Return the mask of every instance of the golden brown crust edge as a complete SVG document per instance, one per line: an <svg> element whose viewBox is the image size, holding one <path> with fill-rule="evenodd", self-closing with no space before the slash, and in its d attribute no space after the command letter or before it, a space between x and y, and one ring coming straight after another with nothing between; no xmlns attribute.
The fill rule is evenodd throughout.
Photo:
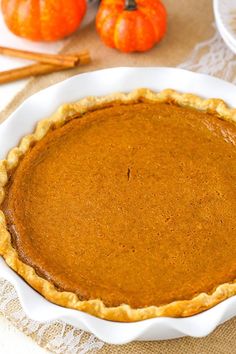
<svg viewBox="0 0 236 354"><path fill-rule="evenodd" d="M203 293L199 294L192 299L177 301L161 306L151 306L143 308L133 309L129 305L125 304L115 307L106 307L102 301L98 299L84 301L80 301L74 293L58 291L55 286L43 278L37 275L34 269L21 261L18 257L17 251L13 247L11 243L11 236L7 229L4 213L0 209L0 253L4 258L7 264L13 269L35 289L51 302L66 307L83 311L95 316L108 320L126 322L138 321L150 318L163 316L176 317L183 317L190 316L210 308L222 301L236 294L236 279L231 283L227 283L220 285L209 294ZM114 103L120 103L125 104L145 100L163 102L172 102L181 106L185 106L213 113L224 119L236 122L236 109L232 109L227 106L224 101L217 99L203 99L197 96L190 94L182 94L169 89L158 93L153 92L147 89L139 89L127 94L119 93L110 95L103 97L89 97L81 100L76 103L62 105L53 116L39 122L34 133L23 138L18 147L13 148L9 153L6 159L0 161L0 205L4 198L4 187L8 180L8 172L17 166L20 157L26 153L32 142L36 142L43 138L52 126L60 126L70 119L81 116L88 111Z"/></svg>

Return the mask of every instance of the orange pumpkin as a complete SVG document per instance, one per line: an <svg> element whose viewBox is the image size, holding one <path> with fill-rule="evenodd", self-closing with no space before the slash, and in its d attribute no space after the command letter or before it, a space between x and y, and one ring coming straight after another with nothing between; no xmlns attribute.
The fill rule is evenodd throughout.
<svg viewBox="0 0 236 354"><path fill-rule="evenodd" d="M31 40L40 41L52 41L60 39L74 32L78 27L86 11L86 0L2 0L1 4L2 6L2 12L6 23L8 27L14 34Z"/></svg>
<svg viewBox="0 0 236 354"><path fill-rule="evenodd" d="M164 6L160 0L102 0L96 19L96 27L99 34L104 43L109 46L118 49L123 52L146 51L152 48L156 43L160 41L166 32L167 22L167 14Z"/></svg>

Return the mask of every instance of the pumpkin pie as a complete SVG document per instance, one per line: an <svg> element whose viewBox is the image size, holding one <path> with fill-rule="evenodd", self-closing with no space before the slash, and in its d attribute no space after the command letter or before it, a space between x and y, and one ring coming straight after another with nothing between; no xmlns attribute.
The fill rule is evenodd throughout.
<svg viewBox="0 0 236 354"><path fill-rule="evenodd" d="M105 319L120 321L136 321L159 316L184 317L199 313L236 294L236 112L219 99L205 99L189 94L181 94L171 90L155 93L145 89L140 89L128 94L118 94L97 98L86 98L74 104L63 105L53 116L38 123L35 132L23 138L18 147L11 150L5 160L0 162L0 253L11 267L35 289L49 300L62 306L80 310Z"/></svg>

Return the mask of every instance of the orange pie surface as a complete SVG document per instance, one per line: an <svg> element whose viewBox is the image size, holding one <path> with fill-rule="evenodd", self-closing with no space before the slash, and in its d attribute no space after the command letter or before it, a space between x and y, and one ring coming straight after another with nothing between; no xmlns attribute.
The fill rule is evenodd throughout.
<svg viewBox="0 0 236 354"><path fill-rule="evenodd" d="M115 105L86 113L82 118L72 120L61 127L51 131L28 151L10 177L3 206L13 244L22 260L33 267L39 275L53 283L58 289L76 293L80 299L100 299L108 306L127 304L135 308L151 305L159 306L177 300L189 299L202 292L211 293L218 285L236 280L236 126L213 115L188 108L182 108L174 104L141 102L136 104Z"/></svg>

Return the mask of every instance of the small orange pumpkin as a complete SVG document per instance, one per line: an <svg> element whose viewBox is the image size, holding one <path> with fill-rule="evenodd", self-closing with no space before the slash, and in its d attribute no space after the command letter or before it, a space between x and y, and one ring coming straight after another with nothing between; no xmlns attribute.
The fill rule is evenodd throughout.
<svg viewBox="0 0 236 354"><path fill-rule="evenodd" d="M78 27L86 11L86 0L2 0L2 12L6 23L8 27L14 34L31 40L40 41L52 41L60 39L74 32Z"/></svg>
<svg viewBox="0 0 236 354"><path fill-rule="evenodd" d="M109 46L118 49L123 52L146 51L152 48L156 43L160 41L166 32L167 22L167 14L164 6L160 0L102 0L96 19L96 27L99 34L104 43Z"/></svg>

